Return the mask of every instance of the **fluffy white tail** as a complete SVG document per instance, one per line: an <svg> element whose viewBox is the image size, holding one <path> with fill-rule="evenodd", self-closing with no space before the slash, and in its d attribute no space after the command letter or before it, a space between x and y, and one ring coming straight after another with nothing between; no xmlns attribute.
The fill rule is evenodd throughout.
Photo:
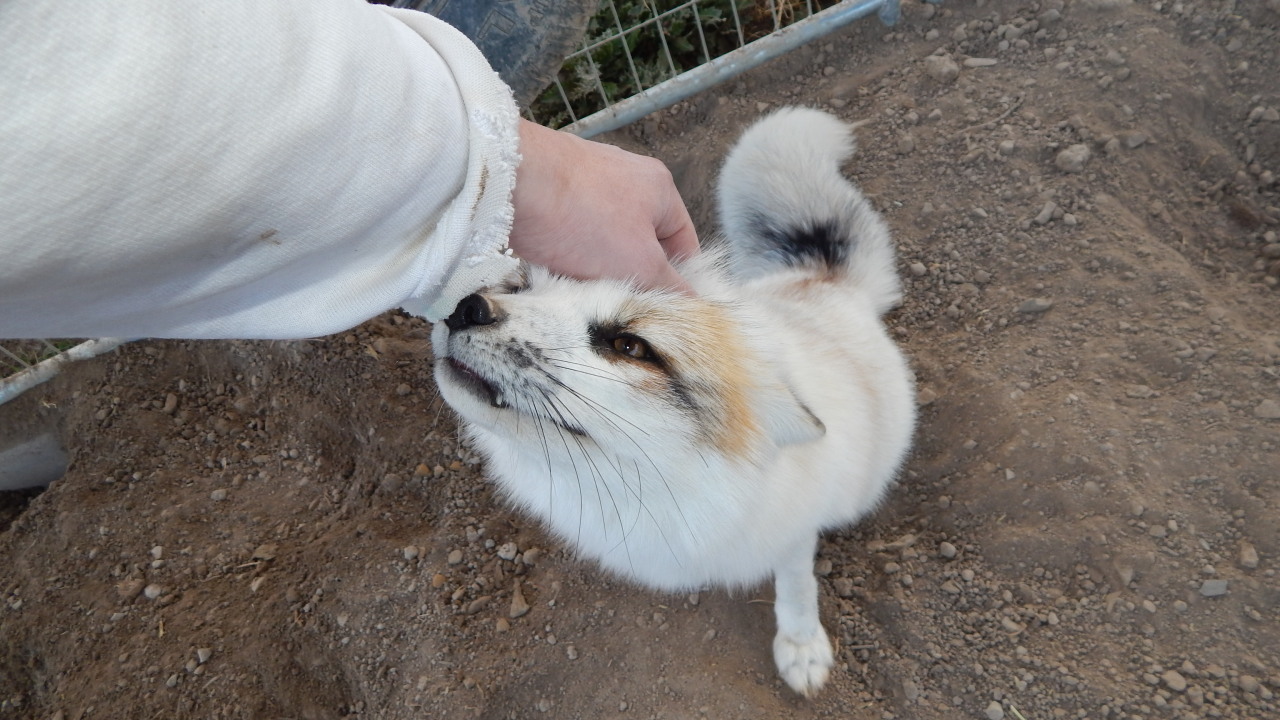
<svg viewBox="0 0 1280 720"><path fill-rule="evenodd" d="M840 165L852 155L855 145L851 126L826 113L808 108L783 108L757 122L743 134L727 158L719 179L719 204L722 227L727 236L734 275L745 280L792 267L812 267L825 273L834 273L867 293L881 313L899 304L900 290L892 242L886 225L856 187L841 174Z"/></svg>

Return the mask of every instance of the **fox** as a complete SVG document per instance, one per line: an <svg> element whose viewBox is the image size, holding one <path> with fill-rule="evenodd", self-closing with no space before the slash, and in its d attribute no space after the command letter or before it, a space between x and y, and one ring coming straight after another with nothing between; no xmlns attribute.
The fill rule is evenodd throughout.
<svg viewBox="0 0 1280 720"><path fill-rule="evenodd" d="M543 523L578 555L649 589L678 592L720 587L739 590L773 578L776 627L771 652L781 678L796 692L810 697L826 683L835 661L834 648L821 622L814 561L821 532L857 523L882 503L909 451L915 427L914 377L907 360L883 325L883 316L902 301L894 247L886 223L840 168L856 149L852 126L822 111L796 107L776 111L747 128L727 155L716 186L722 239L677 266L694 293L642 288L624 280L574 280L526 263L502 284L467 296L433 329L434 375L442 397L460 418L460 431L485 462L486 473L511 504Z"/></svg>

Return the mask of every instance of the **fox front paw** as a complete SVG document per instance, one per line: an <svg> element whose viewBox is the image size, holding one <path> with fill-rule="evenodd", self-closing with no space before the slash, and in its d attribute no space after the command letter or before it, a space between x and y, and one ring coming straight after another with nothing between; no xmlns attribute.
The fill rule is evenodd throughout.
<svg viewBox="0 0 1280 720"><path fill-rule="evenodd" d="M822 687L827 679L834 661L832 646L825 633L820 628L816 634L807 639L800 639L779 634L775 636L773 646L774 658L780 675L793 690L809 698Z"/></svg>

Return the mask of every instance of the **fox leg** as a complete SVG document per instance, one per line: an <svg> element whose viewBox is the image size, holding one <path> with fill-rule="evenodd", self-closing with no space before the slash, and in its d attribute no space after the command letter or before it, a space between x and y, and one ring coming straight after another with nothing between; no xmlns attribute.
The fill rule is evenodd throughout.
<svg viewBox="0 0 1280 720"><path fill-rule="evenodd" d="M775 609L777 632L773 644L774 659L781 676L794 691L809 697L820 689L827 679L834 660L832 646L819 620L817 581L813 571L813 565L816 542L816 537L800 544L775 571Z"/></svg>

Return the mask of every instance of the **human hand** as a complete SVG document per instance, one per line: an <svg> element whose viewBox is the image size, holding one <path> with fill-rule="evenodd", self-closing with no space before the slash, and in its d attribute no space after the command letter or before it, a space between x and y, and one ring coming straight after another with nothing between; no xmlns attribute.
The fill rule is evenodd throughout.
<svg viewBox="0 0 1280 720"><path fill-rule="evenodd" d="M514 219L509 246L523 259L568 276L584 279L605 278L635 279L641 286L652 288L674 288L687 293L693 292L672 266L670 260L693 256L699 252L698 239L688 212L664 163L655 159L633 154L616 147L589 141L521 119L520 123L520 151L523 157L513 195Z"/></svg>

